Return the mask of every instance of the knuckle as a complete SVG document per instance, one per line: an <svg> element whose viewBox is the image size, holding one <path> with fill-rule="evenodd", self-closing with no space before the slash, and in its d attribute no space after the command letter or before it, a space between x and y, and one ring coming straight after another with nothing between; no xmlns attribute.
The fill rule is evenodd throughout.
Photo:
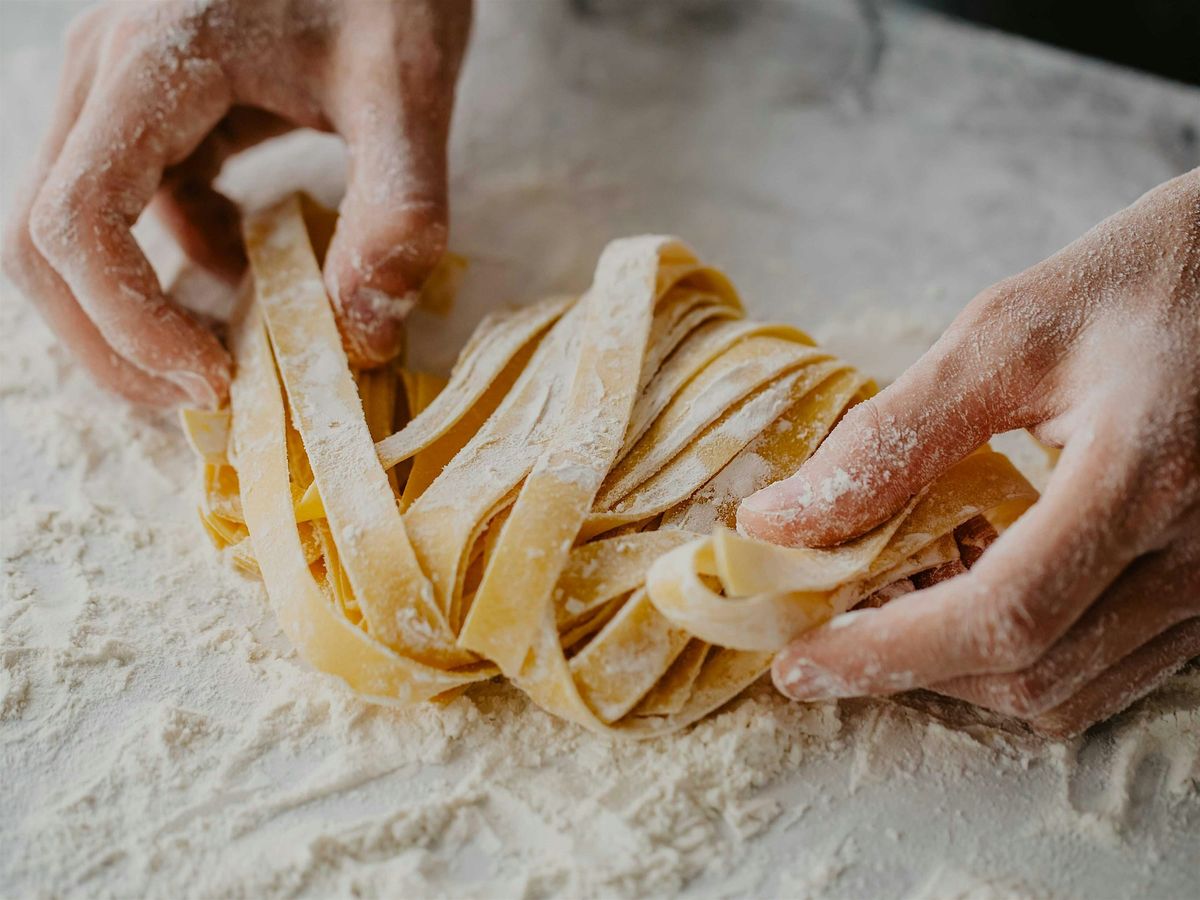
<svg viewBox="0 0 1200 900"><path fill-rule="evenodd" d="M956 318L947 333L961 339L979 330L996 324L1004 320L1022 292L1022 283L1017 275L996 283L979 292L966 306Z"/></svg>
<svg viewBox="0 0 1200 900"><path fill-rule="evenodd" d="M986 605L974 630L975 649L980 659L998 671L1013 672L1031 666L1038 661L1050 644L1046 630L1038 624L1019 600L1001 600Z"/></svg>
<svg viewBox="0 0 1200 900"><path fill-rule="evenodd" d="M439 204L422 204L421 208L417 209L408 217L400 245L404 256L428 271L432 269L446 252L448 239L448 230L446 225L444 211Z"/></svg>
<svg viewBox="0 0 1200 900"><path fill-rule="evenodd" d="M371 238L360 256L361 262L357 275L367 284L384 288L393 286L399 281L405 290L416 290L435 268L447 250L447 230L442 220L423 213L407 216L397 229L387 229Z"/></svg>
<svg viewBox="0 0 1200 900"><path fill-rule="evenodd" d="M886 428L888 418L880 401L878 394L864 400L851 408L845 415L840 426L843 438L847 436L855 436L855 443L860 444L866 441L879 442Z"/></svg>
<svg viewBox="0 0 1200 900"><path fill-rule="evenodd" d="M33 243L42 254L52 259L70 252L72 246L76 211L84 205L86 192L81 181L74 181L62 187L48 182L39 192L30 211L28 230Z"/></svg>

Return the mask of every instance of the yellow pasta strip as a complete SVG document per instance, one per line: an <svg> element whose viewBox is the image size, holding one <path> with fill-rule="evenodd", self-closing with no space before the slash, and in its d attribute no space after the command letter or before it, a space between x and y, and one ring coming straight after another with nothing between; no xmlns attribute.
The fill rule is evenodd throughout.
<svg viewBox="0 0 1200 900"><path fill-rule="evenodd" d="M257 314L253 310L239 328L234 347L239 367L230 393L234 418L232 437L242 478L242 498L255 554L279 625L298 652L315 667L343 679L352 689L382 702L410 704L489 675L489 670L451 672L425 665L391 650L361 631L336 612L312 578L294 521L289 483L283 400L266 335Z"/></svg>
<svg viewBox="0 0 1200 900"><path fill-rule="evenodd" d="M433 482L496 410L532 357L535 344L527 341L499 372L485 374L488 384L482 392L472 396L473 402L450 427L440 432L437 437L417 452L402 497L402 508L407 509ZM428 414L432 408L426 408L421 415Z"/></svg>
<svg viewBox="0 0 1200 900"><path fill-rule="evenodd" d="M645 574L651 563L667 551L682 545L697 536L678 530L666 530L608 538L581 545L572 551L555 588L556 619L560 626L570 622L615 597L633 590L644 582Z"/></svg>
<svg viewBox="0 0 1200 900"><path fill-rule="evenodd" d="M678 504L664 515L661 527L706 532L718 524L734 528L737 506L741 498L792 474L805 462L831 429L842 412L852 404L863 383L863 376L852 370L842 370L833 375L783 413L692 496Z"/></svg>
<svg viewBox="0 0 1200 900"><path fill-rule="evenodd" d="M692 691L712 645L692 637L662 676L638 703L632 711L632 716L670 716L680 712Z"/></svg>
<svg viewBox="0 0 1200 900"><path fill-rule="evenodd" d="M447 644L448 626L433 600L433 592L415 557L385 473L378 460L317 265L297 202L293 199L246 222L247 251L254 269L257 295L288 396L294 422L301 436L343 565L371 633L387 645L431 665L461 666L472 658Z"/></svg>
<svg viewBox="0 0 1200 900"><path fill-rule="evenodd" d="M794 369L828 358L829 354L781 338L754 336L737 343L708 365L685 386L648 429L639 442L607 476L595 502L602 509L611 509L666 461L677 454L724 410L739 402L756 389ZM779 416L779 410L768 422Z"/></svg>
<svg viewBox="0 0 1200 900"><path fill-rule="evenodd" d="M234 522L244 521L239 494L239 484L236 472L230 465L205 463L203 477L205 492L205 508L208 512Z"/></svg>
<svg viewBox="0 0 1200 900"><path fill-rule="evenodd" d="M227 453L230 425L230 414L228 409L210 410L183 408L180 413L183 430L194 452L206 462L219 465L228 463Z"/></svg>
<svg viewBox="0 0 1200 900"><path fill-rule="evenodd" d="M570 303L570 299L556 298L512 313L495 315L484 320L469 344L462 352L445 390L433 401L412 413L413 418L402 430L380 441L377 450L384 467L388 469L433 443L458 423L484 396L513 360L561 316Z"/></svg>
<svg viewBox="0 0 1200 900"><path fill-rule="evenodd" d="M576 346L575 315L569 314L559 321L535 351L529 364L498 409L404 514L420 563L431 580L438 602L448 613L456 604L468 551L484 524L494 516L530 471L557 421L565 398L566 386L557 374Z"/></svg>
<svg viewBox="0 0 1200 900"><path fill-rule="evenodd" d="M761 677L769 667L772 654L748 652L721 648L712 648L699 673L692 683L686 699L675 712L665 716L628 717L615 724L613 729L620 733L641 737L650 737L680 729L702 718L734 697Z"/></svg>
<svg viewBox="0 0 1200 900"><path fill-rule="evenodd" d="M788 372L761 390L734 405L698 435L668 463L657 469L658 459L651 459L642 471L654 473L617 503L612 511L592 512L581 532L586 538L603 533L620 525L642 521L684 501L712 478L713 472L721 469L764 429L778 418L792 404L803 398L839 364L829 360L819 360L799 369Z"/></svg>
<svg viewBox="0 0 1200 900"><path fill-rule="evenodd" d="M453 308L459 285L469 266L467 258L448 251L440 259L420 289L418 303L420 307L436 315L447 316Z"/></svg>
<svg viewBox="0 0 1200 900"><path fill-rule="evenodd" d="M654 374L653 380L645 387L635 406L630 427L620 460L632 449L680 390L698 373L705 371L712 361L742 340L754 336L774 336L789 339L797 343L811 345L811 339L801 331L790 326L740 320L698 323L686 342L671 353Z"/></svg>
<svg viewBox="0 0 1200 900"><path fill-rule="evenodd" d="M495 661L510 678L519 673L535 643L535 633L546 629L551 594L577 533L603 479L621 446L636 395L655 300L660 257L670 254L686 258L687 250L664 239L646 238L611 244L599 262L596 279L583 301L585 310L581 338L564 415L582 428L558 428L523 486L459 638L461 644Z"/></svg>
<svg viewBox="0 0 1200 900"><path fill-rule="evenodd" d="M688 632L667 622L645 598L645 589L640 589L628 600L623 608L583 650L569 661L570 674L583 699L603 722L613 722L625 715L659 680L682 651L692 636Z"/></svg>
<svg viewBox="0 0 1200 900"><path fill-rule="evenodd" d="M300 500L296 505L294 511L298 522L306 522L325 517L325 510L315 481L308 485Z"/></svg>

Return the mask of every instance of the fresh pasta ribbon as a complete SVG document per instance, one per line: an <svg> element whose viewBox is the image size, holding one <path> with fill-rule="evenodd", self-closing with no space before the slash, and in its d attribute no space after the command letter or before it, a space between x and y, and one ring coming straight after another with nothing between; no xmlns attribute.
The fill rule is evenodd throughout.
<svg viewBox="0 0 1200 900"><path fill-rule="evenodd" d="M956 545L946 553L940 542L960 526L994 509L1007 511L1032 504L1037 495L1007 458L985 449L961 460L897 515L858 538L831 549L782 548L747 539L723 528L662 555L648 572L647 591L657 607L672 623L711 643L746 650L777 652L797 635L862 602L883 585L958 558ZM715 577L721 590L709 585ZM929 550L942 551L930 557Z"/></svg>
<svg viewBox="0 0 1200 900"><path fill-rule="evenodd" d="M641 237L615 241L604 251L588 292L488 316L464 348L448 380L394 366L355 372L343 349L319 270L334 219L301 197L247 219L246 241L255 292L234 332L235 379L226 411L185 410L182 422L202 467L201 522L238 567L262 577L280 625L304 659L371 698L405 705L456 693L473 682L504 675L550 712L597 731L648 736L681 728L720 706L764 674L774 651L801 632L856 604L873 605L934 572L948 577L979 555L978 535L1005 526L1037 497L1007 460L985 448L958 463L891 520L846 545L824 550L779 548L730 532L740 498L790 473L808 458L850 406L872 394L873 384L793 327L747 322L733 285L675 238ZM454 271L436 281L447 295Z"/></svg>

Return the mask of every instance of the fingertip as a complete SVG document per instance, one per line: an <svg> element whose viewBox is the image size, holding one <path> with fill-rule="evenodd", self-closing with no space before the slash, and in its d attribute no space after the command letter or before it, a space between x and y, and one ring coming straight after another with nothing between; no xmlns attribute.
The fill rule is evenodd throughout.
<svg viewBox="0 0 1200 900"><path fill-rule="evenodd" d="M348 209L339 224L325 264L326 283L334 303L347 352L355 364L370 366L386 363L401 350L404 335L403 324L419 298L419 290L446 250L445 208L437 204L413 204L403 212L385 217L373 211L364 216Z"/></svg>
<svg viewBox="0 0 1200 900"><path fill-rule="evenodd" d="M185 311L181 311L181 317L189 335L180 337L170 349L171 351L152 372L182 391L190 403L201 408L216 409L228 402L233 372L233 358L215 335L204 327Z"/></svg>
<svg viewBox="0 0 1200 900"><path fill-rule="evenodd" d="M811 483L799 473L791 477L775 482L751 494L742 500L738 511L759 516L763 516L784 511L797 511L811 501L813 493Z"/></svg>
<svg viewBox="0 0 1200 900"><path fill-rule="evenodd" d="M885 508L857 502L867 486L843 468L837 467L829 475L815 479L806 466L791 477L768 486L744 499L737 512L737 528L746 536L788 546L831 546L856 536L878 523L875 519Z"/></svg>
<svg viewBox="0 0 1200 900"><path fill-rule="evenodd" d="M352 364L361 367L374 367L385 363L396 356L402 348L404 333L403 324L416 301L417 291L407 290L399 295L371 286L354 270L339 276L337 268L326 268L326 285L333 302L345 349Z"/></svg>
<svg viewBox="0 0 1200 900"><path fill-rule="evenodd" d="M181 390L189 402L200 408L214 410L220 408L228 398L229 381L228 374L223 372L212 372L205 376L192 371L178 370L162 374L164 378Z"/></svg>
<svg viewBox="0 0 1200 900"><path fill-rule="evenodd" d="M792 645L779 653L773 661L771 669L772 680L776 688L785 696L795 700L812 702L856 696L857 692L839 675L820 665L805 652L802 645Z"/></svg>
<svg viewBox="0 0 1200 900"><path fill-rule="evenodd" d="M847 638L855 644L854 634L864 623L863 619L877 613L869 609L845 612L800 637L778 653L772 663L772 679L778 690L792 699L814 701L859 696L866 692L863 684L857 682L848 674L850 670L838 663L840 657L836 650L836 642L831 653L827 642L831 635L835 640Z"/></svg>
<svg viewBox="0 0 1200 900"><path fill-rule="evenodd" d="M812 493L811 486L802 475L798 474L790 478L772 484L744 498L739 505L736 515L737 530L745 536L774 543L791 545L797 543L805 531L807 504L811 501Z"/></svg>
<svg viewBox="0 0 1200 900"><path fill-rule="evenodd" d="M791 662L786 655L786 650L776 655L771 666L771 678L776 689L782 694L790 699L797 700L802 699L794 690Z"/></svg>

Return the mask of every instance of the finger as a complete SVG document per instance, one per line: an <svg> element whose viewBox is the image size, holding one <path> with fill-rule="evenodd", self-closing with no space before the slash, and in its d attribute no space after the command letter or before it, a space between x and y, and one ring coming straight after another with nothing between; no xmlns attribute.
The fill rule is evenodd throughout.
<svg viewBox="0 0 1200 900"><path fill-rule="evenodd" d="M281 117L251 107L234 107L187 158L165 170L162 182L152 202L152 209L193 261L231 283L236 283L245 269L246 259L241 239L240 213L235 203L215 189L213 184L228 158L254 145L291 130L293 126Z"/></svg>
<svg viewBox="0 0 1200 900"><path fill-rule="evenodd" d="M229 380L229 357L210 332L167 299L130 229L157 189L164 167L188 155L228 108L229 96L219 67L200 58L180 58L186 51L164 42L162 51L137 50L119 42L110 42L101 61L98 79L34 203L29 223L34 244L68 286L108 344L130 363L181 388L195 404L214 406L226 396Z"/></svg>
<svg viewBox="0 0 1200 900"><path fill-rule="evenodd" d="M18 202L4 239L3 269L17 287L31 300L48 325L101 386L135 402L160 405L179 403L183 398L182 392L170 383L149 375L116 354L76 301L69 288L35 247L28 224L36 195L61 150L89 94L97 64L99 27L106 10L97 7L74 20L66 38L66 59L51 125L39 150L27 188Z"/></svg>
<svg viewBox="0 0 1200 900"><path fill-rule="evenodd" d="M402 337L401 323L415 303L419 287L445 251L448 231L446 144L455 82L469 15L469 4L456 3L457 10L435 11L431 5L415 6L403 20L404 36L380 34L374 44L338 47L332 120L347 142L350 157L348 185L338 225L325 262L325 274L348 352L354 362L367 365L382 363L397 354Z"/></svg>
<svg viewBox="0 0 1200 900"><path fill-rule="evenodd" d="M954 463L998 433L1019 426L1024 397L1039 380L1050 360L1023 352L1021 332L1005 324L1003 311L1015 303L1034 303L1016 287L998 287L978 296L922 358L882 393L852 408L811 458L792 476L743 499L738 512L738 527L749 536L781 544L820 546L835 544L862 533L893 515L908 499Z"/></svg>
<svg viewBox="0 0 1200 900"><path fill-rule="evenodd" d="M786 695L802 699L884 694L937 683L968 674L1016 671L1031 664L1058 639L1139 551L1137 539L1123 532L1124 512L1132 506L1130 479L1136 479L1137 460L1124 457L1118 437L1069 444L1045 495L988 550L968 574L898 598L880 609L858 612L804 636L780 653L773 668L776 684ZM1119 477L1104 477L1110 470Z"/></svg>
<svg viewBox="0 0 1200 900"><path fill-rule="evenodd" d="M934 685L933 690L1003 713L1029 720L1063 704L1108 669L1184 620L1200 616L1200 537L1188 535L1162 552L1148 554L1136 560L1061 639L1030 667L1015 673L969 676ZM1200 534L1200 520L1191 525Z"/></svg>
<svg viewBox="0 0 1200 900"><path fill-rule="evenodd" d="M1192 618L1177 625L1137 650L1092 681L1063 704L1032 719L1031 723L1038 731L1053 737L1071 737L1123 710L1162 684L1190 661L1200 656L1200 618Z"/></svg>

